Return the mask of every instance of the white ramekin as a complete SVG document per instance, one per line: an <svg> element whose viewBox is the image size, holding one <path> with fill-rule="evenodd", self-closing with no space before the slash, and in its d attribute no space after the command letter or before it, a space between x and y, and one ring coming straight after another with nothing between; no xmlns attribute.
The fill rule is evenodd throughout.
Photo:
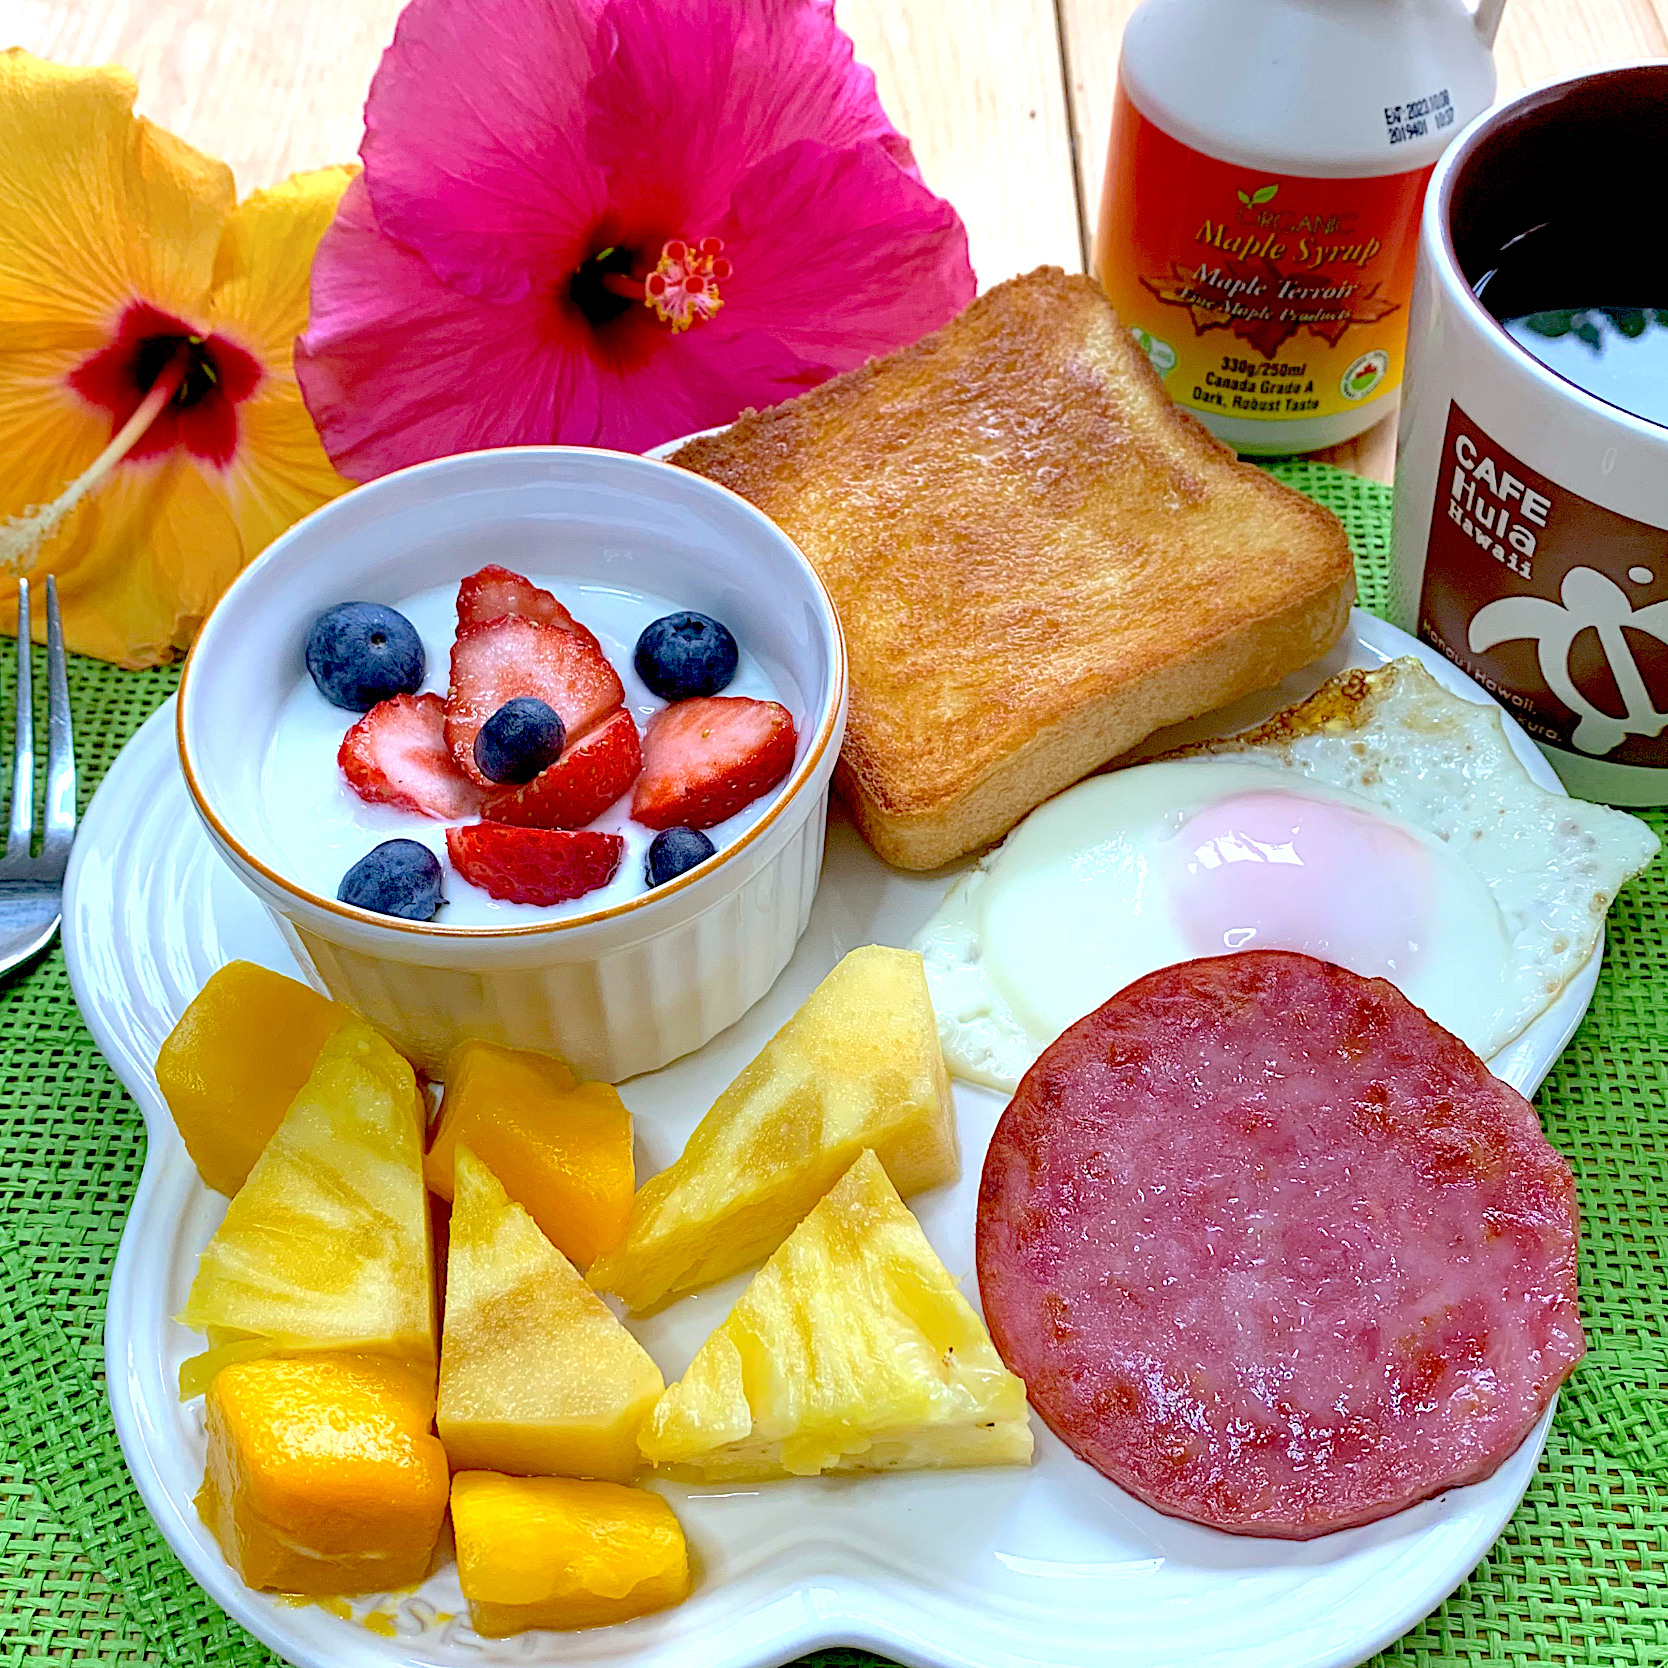
<svg viewBox="0 0 1668 1668"><path fill-rule="evenodd" d="M817 574L784 533L743 499L706 479L649 459L583 447L500 449L445 458L367 484L304 519L238 577L206 621L184 669L178 703L178 743L186 784L213 843L322 987L384 1029L424 1070L438 1071L452 1045L468 1036L561 1054L585 1075L613 1082L656 1068L702 1045L767 993L804 930L820 875L829 783L844 731L847 677L844 645L833 605ZM726 620L762 664L799 725L796 764L767 813L713 861L651 892L595 912L517 927L456 927L402 921L353 908L302 887L283 872L267 824L283 811L262 802L263 766L283 702L302 672L305 633L322 609L349 598L391 602L465 575L489 561L664 596Z"/></svg>

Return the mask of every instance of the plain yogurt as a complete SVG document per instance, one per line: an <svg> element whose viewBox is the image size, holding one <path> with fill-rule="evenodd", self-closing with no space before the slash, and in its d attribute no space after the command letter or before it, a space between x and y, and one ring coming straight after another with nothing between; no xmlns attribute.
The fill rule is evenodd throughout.
<svg viewBox="0 0 1668 1668"><path fill-rule="evenodd" d="M654 832L630 820L630 792L587 827L625 837L625 855L611 883L555 907L499 901L461 877L446 858L444 822L417 813L362 800L348 784L337 763L338 749L356 717L326 700L303 669L284 704L263 767L261 788L267 806L285 808L282 815L269 818L282 866L295 883L333 900L348 869L378 843L400 837L417 840L435 852L444 870L445 901L433 924L451 926L514 926L592 912L634 898L646 890L645 860ZM631 661L638 635L655 619L689 606L675 599L533 573L530 582L552 592L597 638L624 685L625 703L641 733L651 715L666 704L646 689ZM417 593L394 605L419 632L427 656L423 691L446 695L456 622L457 581ZM723 695L780 701L777 689L738 635L739 665ZM720 852L766 814L785 786L784 782L706 833Z"/></svg>

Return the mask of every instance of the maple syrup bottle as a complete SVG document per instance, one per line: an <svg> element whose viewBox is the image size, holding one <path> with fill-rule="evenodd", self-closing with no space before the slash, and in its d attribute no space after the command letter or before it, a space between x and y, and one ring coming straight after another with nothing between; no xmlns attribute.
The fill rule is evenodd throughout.
<svg viewBox="0 0 1668 1668"><path fill-rule="evenodd" d="M1494 98L1493 40L1503 0L1144 0L1125 30L1093 264L1111 300L1175 400L1241 453L1280 454L1314 451L1349 439L1393 413L1399 399L1418 230L1426 181L1443 148Z"/></svg>

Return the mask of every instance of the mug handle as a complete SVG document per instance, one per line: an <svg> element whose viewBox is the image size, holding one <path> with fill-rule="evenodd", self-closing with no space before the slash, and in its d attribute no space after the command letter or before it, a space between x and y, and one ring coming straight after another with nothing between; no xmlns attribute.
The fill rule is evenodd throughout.
<svg viewBox="0 0 1668 1668"><path fill-rule="evenodd" d="M1486 47L1492 48L1507 0L1477 0L1473 15L1474 27L1479 38Z"/></svg>

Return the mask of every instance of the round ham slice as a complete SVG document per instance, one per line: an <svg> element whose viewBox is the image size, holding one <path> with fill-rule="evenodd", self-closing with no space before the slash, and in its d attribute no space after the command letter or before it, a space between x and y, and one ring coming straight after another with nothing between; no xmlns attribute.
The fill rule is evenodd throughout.
<svg viewBox="0 0 1668 1668"><path fill-rule="evenodd" d="M1237 1533L1302 1539L1371 1521L1491 1473L1523 1440L1586 1348L1577 1310L1575 1195L1570 1168L1548 1144L1528 1103L1391 986L1300 954L1253 952L1174 965L1138 981L1062 1035L1035 1063L997 1127L983 1167L976 1261L985 1315L997 1348L1055 1434L1112 1481L1163 1512Z"/></svg>

